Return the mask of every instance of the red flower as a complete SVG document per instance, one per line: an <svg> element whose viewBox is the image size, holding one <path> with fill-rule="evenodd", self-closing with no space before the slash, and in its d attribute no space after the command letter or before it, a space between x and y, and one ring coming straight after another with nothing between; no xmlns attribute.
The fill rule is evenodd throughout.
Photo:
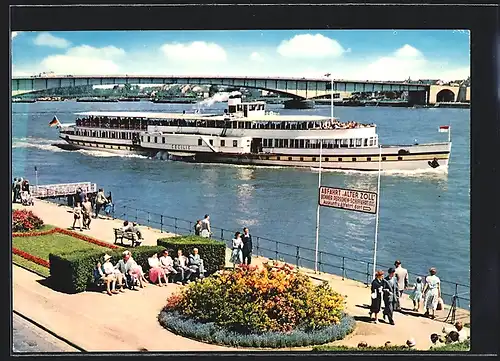
<svg viewBox="0 0 500 361"><path fill-rule="evenodd" d="M12 249L13 253L22 257L23 258L33 262L47 268L50 268L50 263L47 261L39 257L35 256L23 251L13 247Z"/></svg>

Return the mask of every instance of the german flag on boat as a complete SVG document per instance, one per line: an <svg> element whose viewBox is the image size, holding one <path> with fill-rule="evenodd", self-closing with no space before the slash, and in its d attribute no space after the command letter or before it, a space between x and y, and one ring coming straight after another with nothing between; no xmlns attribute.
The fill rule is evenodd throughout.
<svg viewBox="0 0 500 361"><path fill-rule="evenodd" d="M50 123L49 121L49 126L52 127L56 126L60 126L61 124L56 116L55 115Z"/></svg>

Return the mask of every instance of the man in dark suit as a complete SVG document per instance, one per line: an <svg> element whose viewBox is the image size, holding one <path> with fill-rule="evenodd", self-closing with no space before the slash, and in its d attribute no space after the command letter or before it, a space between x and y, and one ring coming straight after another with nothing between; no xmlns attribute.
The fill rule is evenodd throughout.
<svg viewBox="0 0 500 361"><path fill-rule="evenodd" d="M243 263L249 265L251 264L251 259L253 248L252 242L252 238L247 227L246 226L243 230L242 240L243 242L242 254L243 256Z"/></svg>
<svg viewBox="0 0 500 361"><path fill-rule="evenodd" d="M389 268L388 272L388 276L384 280L383 292L384 306L384 312L383 310L384 320L387 315L390 325L394 325L393 315L394 307L396 300L398 290L395 286L395 283L393 279L395 275L395 268Z"/></svg>

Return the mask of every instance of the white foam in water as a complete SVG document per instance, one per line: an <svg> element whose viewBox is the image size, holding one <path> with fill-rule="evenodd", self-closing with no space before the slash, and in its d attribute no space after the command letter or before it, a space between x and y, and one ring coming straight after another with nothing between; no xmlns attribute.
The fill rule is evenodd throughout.
<svg viewBox="0 0 500 361"><path fill-rule="evenodd" d="M124 154L108 152L104 151L79 149L74 151L85 155L97 157L111 157L132 158L142 158L146 159L149 157L137 154Z"/></svg>
<svg viewBox="0 0 500 361"><path fill-rule="evenodd" d="M17 142L12 144L12 149L19 148L35 148L48 151L55 152L64 152L66 151L58 147L51 145L53 143L47 144L40 144L28 142Z"/></svg>
<svg viewBox="0 0 500 361"><path fill-rule="evenodd" d="M428 177L443 178L447 176L448 172L448 167L443 167L441 168L434 168L410 170L400 170L396 169L390 170L382 170L381 173L383 175L390 175L408 177ZM361 174L373 176L378 176L378 171L347 170L337 169L322 169L322 172L350 174ZM311 168L311 170L315 172L319 172L319 168Z"/></svg>

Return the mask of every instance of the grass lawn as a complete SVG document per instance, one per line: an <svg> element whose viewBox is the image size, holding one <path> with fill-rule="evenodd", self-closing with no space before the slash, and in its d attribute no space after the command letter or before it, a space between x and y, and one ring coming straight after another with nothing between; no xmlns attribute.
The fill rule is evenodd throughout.
<svg viewBox="0 0 500 361"><path fill-rule="evenodd" d="M30 261L25 259L18 255L14 254L12 254L12 260L13 264L19 265L36 272L48 278L50 274L50 270L47 268Z"/></svg>
<svg viewBox="0 0 500 361"><path fill-rule="evenodd" d="M58 253L62 252L69 253L75 251L89 249L97 249L108 250L108 249L67 235L58 233L51 234L35 237L13 237L13 247L17 248L32 255L37 256L48 261L50 253Z"/></svg>
<svg viewBox="0 0 500 361"><path fill-rule="evenodd" d="M31 237L12 237L12 244L13 247L48 261L50 253L70 253L76 251L90 249L96 249L105 251L109 249L75 238L71 236L59 233L53 233L53 234ZM49 276L49 270L46 268L23 258L17 255L13 254L13 262L21 265L45 275ZM43 231L54 227L50 225L45 225Z"/></svg>

